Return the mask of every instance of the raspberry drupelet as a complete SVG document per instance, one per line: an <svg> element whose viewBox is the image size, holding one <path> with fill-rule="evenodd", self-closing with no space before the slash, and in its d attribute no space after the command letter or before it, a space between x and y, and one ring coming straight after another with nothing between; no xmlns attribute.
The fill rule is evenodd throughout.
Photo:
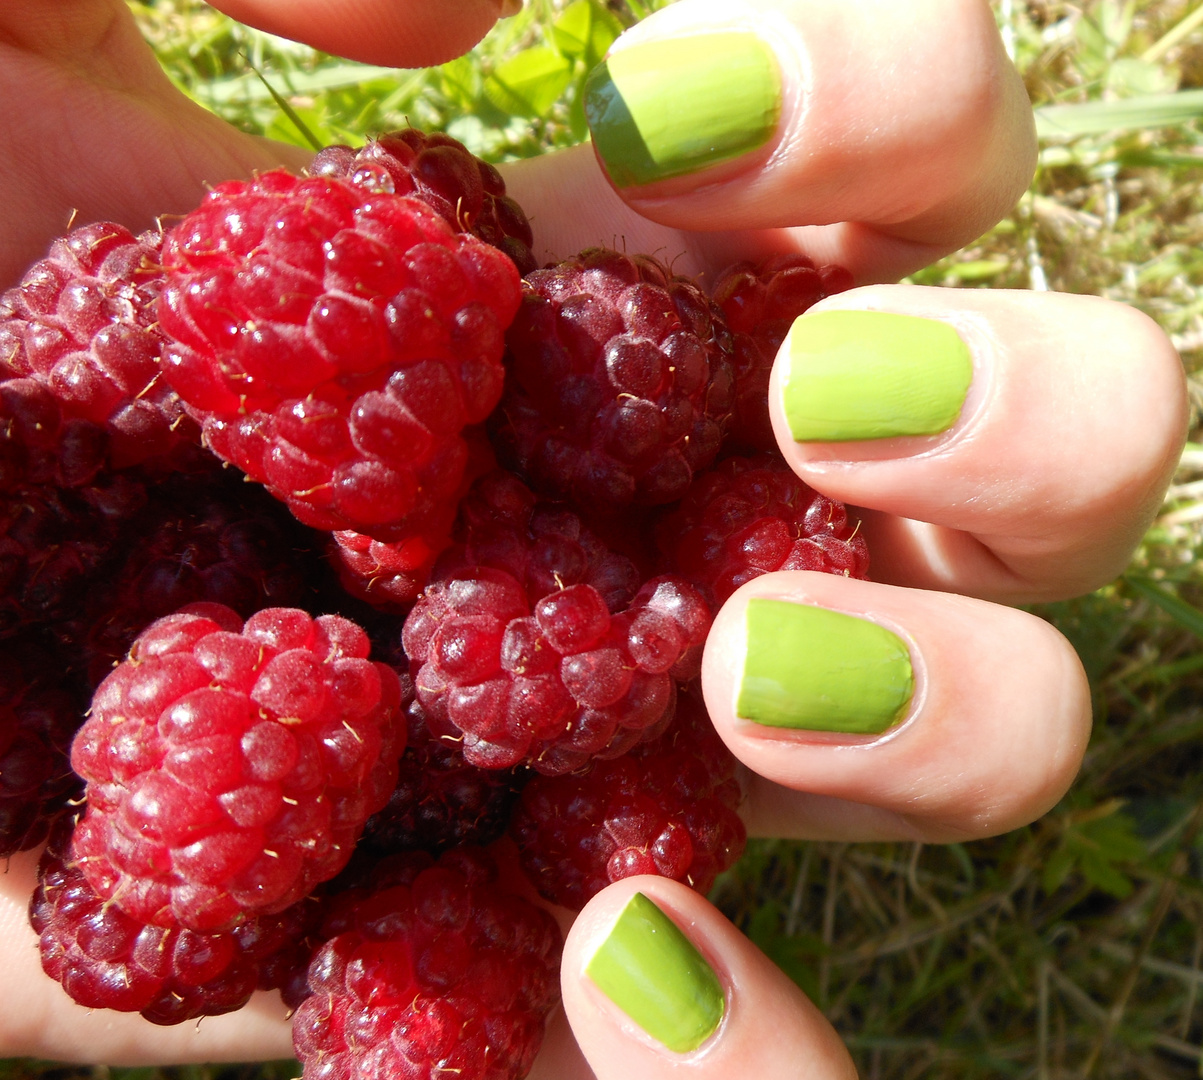
<svg viewBox="0 0 1203 1080"><path fill-rule="evenodd" d="M306 524L326 530L351 530L388 542L420 535L458 493L470 454L461 431L486 419L502 393L504 332L520 302L520 280L511 259L471 235L455 232L435 211L419 200L334 177L301 177L275 170L249 181L221 184L167 236L163 257L168 276L157 308L161 324L172 340L163 353L166 376L203 424L206 446L269 488Z"/></svg>
<svg viewBox="0 0 1203 1080"><path fill-rule="evenodd" d="M713 605L721 605L739 586L763 574L781 570L810 570L867 579L870 552L857 522L850 522L845 505L818 493L798 478L781 458L763 455L753 458L731 457L697 478L684 499L657 523L657 535L666 568L692 582Z"/></svg>
<svg viewBox="0 0 1203 1080"><path fill-rule="evenodd" d="M597 248L526 276L522 305L507 336L509 370L505 398L492 423L503 463L517 467L541 494L568 499L578 505L612 510L632 505L661 505L681 498L696 470L709 466L717 454L734 405L729 336L721 314L691 281L671 275L653 259Z"/></svg>
<svg viewBox="0 0 1203 1080"><path fill-rule="evenodd" d="M135 642L128 657L96 690L90 715L72 745L71 761L86 783L87 813L74 830L73 855L96 892L141 922L207 931L231 927L249 915L280 912L343 868L368 817L384 805L395 785L405 730L399 725L400 687L392 668L368 660L369 640L358 626L338 616L312 617L297 609L269 608L243 620L228 608L203 602L153 623Z"/></svg>
<svg viewBox="0 0 1203 1080"><path fill-rule="evenodd" d="M437 859L422 851L391 857L378 864L369 884L334 897L322 932L330 938L315 954L309 968L310 995L293 1015L293 1046L304 1067L303 1080L390 1080L454 1076L469 1080L519 1080L529 1072L542 1042L547 1016L559 999L560 932L550 914L500 887L492 860L476 848L456 848Z"/></svg>
<svg viewBox="0 0 1203 1080"><path fill-rule="evenodd" d="M127 229L109 221L79 227L52 244L48 256L31 266L20 283L0 297L0 359L15 375L30 377L44 386L60 403L66 416L91 422L107 432L110 464L119 469L190 451L200 436L196 425L186 414L182 403L161 375L162 336L156 324L155 304L162 285L161 234L156 231L135 236Z"/></svg>

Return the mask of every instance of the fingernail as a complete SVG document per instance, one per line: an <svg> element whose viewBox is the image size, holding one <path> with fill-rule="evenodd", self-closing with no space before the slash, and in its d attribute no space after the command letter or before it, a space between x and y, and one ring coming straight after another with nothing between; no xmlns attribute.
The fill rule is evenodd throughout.
<svg viewBox="0 0 1203 1080"><path fill-rule="evenodd" d="M585 970L592 982L646 1033L676 1053L692 1052L716 1031L725 1011L723 991L716 974L697 949L660 908L642 893L633 895L606 938L590 960Z"/></svg>
<svg viewBox="0 0 1203 1080"><path fill-rule="evenodd" d="M690 173L737 157L765 144L774 133L781 112L782 80L775 54L758 36L745 30L695 34L633 45L613 53L589 75L586 85L585 108L595 147L615 185L619 188L645 184Z"/></svg>
<svg viewBox="0 0 1203 1080"><path fill-rule="evenodd" d="M523 0L501 0L500 18L504 18L511 17L521 12L523 7Z"/></svg>
<svg viewBox="0 0 1203 1080"><path fill-rule="evenodd" d="M834 442L875 439L905 435L931 435L945 431L955 423L964 404L972 376L972 357L962 337L947 323L921 317L874 311L839 310L802 315L792 326L784 346L785 371L782 379L784 412L794 439L800 442Z"/></svg>
<svg viewBox="0 0 1203 1080"><path fill-rule="evenodd" d="M736 709L738 717L772 727L858 734L881 734L904 718L912 698L914 679L909 650L900 637L874 622L811 605L753 597L746 608L746 650Z"/></svg>

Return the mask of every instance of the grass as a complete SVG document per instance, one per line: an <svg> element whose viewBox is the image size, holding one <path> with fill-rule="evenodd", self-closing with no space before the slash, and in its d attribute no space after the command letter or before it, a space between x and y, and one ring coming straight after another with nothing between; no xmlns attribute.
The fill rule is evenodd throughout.
<svg viewBox="0 0 1203 1080"><path fill-rule="evenodd" d="M866 1078L1182 1078L1203 1076L1203 472L1203 434L1186 451L1164 509L1123 578L1088 597L1039 609L1073 641L1091 678L1097 723L1081 775L1063 802L1040 822L991 841L940 847L758 841L714 889L715 902L815 999L846 1038ZM1000 26L1039 112L1042 147L1039 173L1015 211L979 241L911 278L916 282L964 288L1046 288L1105 296L1143 309L1167 330L1182 354L1196 404L1203 394L1203 5L1194 0L995 0ZM364 69L239 26L192 0L132 5L176 85L238 125L297 143L347 141L406 122L448 130L492 161L528 156L584 138L578 95L582 77L615 32L649 6L625 0L595 5L535 0L468 57L441 68L410 72ZM0 1062L0 1079L275 1080L296 1074L293 1064L151 1070L85 1069Z"/></svg>

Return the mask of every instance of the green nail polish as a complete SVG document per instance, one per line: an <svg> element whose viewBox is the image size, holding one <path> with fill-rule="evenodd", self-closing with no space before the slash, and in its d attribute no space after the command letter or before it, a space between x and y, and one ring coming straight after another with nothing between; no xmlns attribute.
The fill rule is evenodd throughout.
<svg viewBox="0 0 1203 1080"><path fill-rule="evenodd" d="M611 931L587 965L586 973L598 988L648 1034L673 1051L684 1054L697 1048L716 1031L725 1010L723 990L714 972L696 948L654 902L637 892L625 907Z"/></svg>
<svg viewBox="0 0 1203 1080"><path fill-rule="evenodd" d="M590 74L586 84L584 105L594 144L617 187L640 185L690 173L739 156L765 144L774 133L781 112L782 82L775 54L757 35L744 31L698 34L634 45L612 54Z"/></svg>
<svg viewBox="0 0 1203 1080"><path fill-rule="evenodd" d="M880 734L899 722L906 714L913 692L913 673L908 647L897 635L870 621L810 605L756 598L748 602L746 617L746 652L736 708L737 716L766 726L859 734Z"/></svg>
<svg viewBox="0 0 1203 1080"><path fill-rule="evenodd" d="M783 380L784 413L794 438L800 442L835 442L873 439L904 435L932 435L946 430L954 424L962 408L972 377L972 358L966 343L949 324L932 319L884 312L840 310L803 315L792 326L785 345L786 371Z"/></svg>

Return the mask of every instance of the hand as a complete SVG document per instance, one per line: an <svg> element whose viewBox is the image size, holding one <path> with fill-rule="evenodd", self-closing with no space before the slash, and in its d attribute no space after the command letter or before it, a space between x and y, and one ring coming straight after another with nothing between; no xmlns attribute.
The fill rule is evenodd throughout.
<svg viewBox="0 0 1203 1080"><path fill-rule="evenodd" d="M841 430L815 428L783 400L783 386L814 378L824 357L787 345L778 360L770 406L782 450L800 476L827 495L862 506L875 561L873 583L804 574L768 575L746 586L723 607L708 641L703 684L714 724L751 773L745 816L753 833L833 839L937 841L985 836L1033 820L1060 799L1079 766L1089 730L1089 690L1071 647L1044 622L1006 606L1079 594L1114 577L1155 512L1184 439L1187 409L1180 363L1162 332L1136 311L1089 297L880 286L974 239L1010 208L1030 178L1035 153L1030 111L984 2L860 0L825 6L795 0L682 0L623 36L610 77L641 118L687 109L689 122L658 133L598 114L591 147L521 163L505 171L511 192L533 215L540 260L622 238L628 251L661 252L682 273L712 275L733 260L795 250L848 267L865 287L827 300L803 320L834 312L861 313L843 331L867 339L886 313L920 317L901 333L881 332L870 373L845 368L832 393L855 414ZM564 1014L554 1022L533 1075L559 1078L764 1075L853 1076L847 1053L815 1008L702 898L666 880L638 878L616 884L592 900L569 930L563 963ZM226 129L171 93L114 1L80 0L55 6L27 0L0 14L2 72L12 99L27 69L64 94L29 130L11 132L8 159L24 162L5 193L29 260L64 226L67 208L144 225L154 214L193 203L203 182L295 160L297 153ZM121 1063L278 1057L289 1053L282 1011L266 997L240 1013L173 1030L152 1029L135 1017L85 1013L39 974L24 919L32 858L18 857L6 878L0 942L14 997L0 1013L0 1052ZM823 683L792 680L801 662L774 669L746 612L752 600L784 600L786 628L817 671L845 659L873 689L882 733L854 734L822 705ZM591 965L632 930L623 911L640 890L680 929L714 974L674 975L674 959L608 982ZM77 125L75 160L103 148L91 173L16 151L83 115L106 116L101 134ZM906 411L921 434L890 434L873 392L922 363L926 397ZM630 988L658 989L669 1010L689 986L703 1003L691 1029L703 1048L687 1051ZM271 28L320 43L342 5L327 4L317 14L286 6ZM872 627L884 627L893 679L873 684ZM717 163L680 142L679 132L704 129L723 150ZM851 616L840 639L812 629L816 608ZM689 54L714 30L733 32L702 64ZM782 689L769 705L746 684L765 674ZM398 63L408 61L404 31L378 44ZM113 190L132 162L141 169L136 189ZM68 17L91 34L63 35Z"/></svg>

